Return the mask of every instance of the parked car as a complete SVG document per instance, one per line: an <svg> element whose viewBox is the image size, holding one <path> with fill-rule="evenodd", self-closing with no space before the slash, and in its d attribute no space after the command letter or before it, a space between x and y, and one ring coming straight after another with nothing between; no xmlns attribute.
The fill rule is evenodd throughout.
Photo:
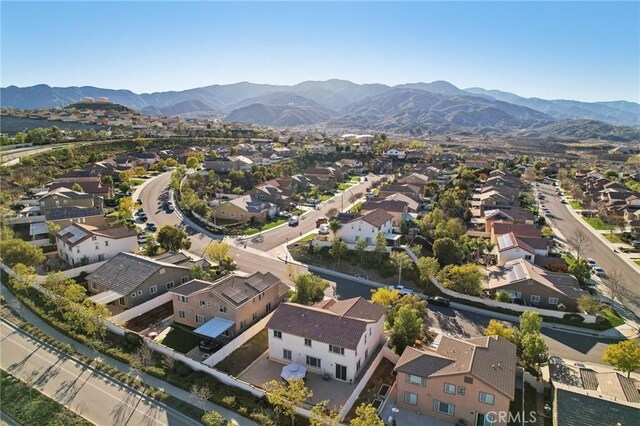
<svg viewBox="0 0 640 426"><path fill-rule="evenodd" d="M317 228L321 226L320 225L324 224L328 224L329 220L325 217L321 217L316 220L316 226Z"/></svg>
<svg viewBox="0 0 640 426"><path fill-rule="evenodd" d="M299 217L297 216L291 216L288 221L289 226L297 226L299 223Z"/></svg>
<svg viewBox="0 0 640 426"><path fill-rule="evenodd" d="M450 300L446 298L438 296L431 296L427 297L427 302L431 304L447 307L451 306L450 305Z"/></svg>
<svg viewBox="0 0 640 426"><path fill-rule="evenodd" d="M148 239L146 234L139 234L137 238L139 244L143 244L147 243Z"/></svg>
<svg viewBox="0 0 640 426"><path fill-rule="evenodd" d="M592 269L593 273L597 276L599 277L603 277L606 275L604 270L600 267L598 266L594 266Z"/></svg>
<svg viewBox="0 0 640 426"><path fill-rule="evenodd" d="M149 222L146 226L149 231L153 232L157 231L157 225L155 223Z"/></svg>
<svg viewBox="0 0 640 426"><path fill-rule="evenodd" d="M592 258L587 258L586 260L587 264L591 267L593 267L597 266L597 265L596 261Z"/></svg>
<svg viewBox="0 0 640 426"><path fill-rule="evenodd" d="M568 201L566 199L562 199L561 202L563 204L568 204Z"/></svg>
<svg viewBox="0 0 640 426"><path fill-rule="evenodd" d="M321 235L325 235L329 234L329 229L327 224L321 224L318 228L318 233Z"/></svg>
<svg viewBox="0 0 640 426"><path fill-rule="evenodd" d="M401 296L412 294L415 292L411 289L402 285L391 285L387 287L392 290L397 290Z"/></svg>
<svg viewBox="0 0 640 426"><path fill-rule="evenodd" d="M286 218L290 218L292 216L291 213L284 211L278 213L278 216Z"/></svg>
<svg viewBox="0 0 640 426"><path fill-rule="evenodd" d="M635 241L631 241L631 245L635 248L640 249L640 240L633 240Z"/></svg>

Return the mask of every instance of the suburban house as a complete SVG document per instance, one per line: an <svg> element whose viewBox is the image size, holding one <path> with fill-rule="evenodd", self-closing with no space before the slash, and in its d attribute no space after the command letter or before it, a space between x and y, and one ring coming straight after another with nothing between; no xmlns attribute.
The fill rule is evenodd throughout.
<svg viewBox="0 0 640 426"><path fill-rule="evenodd" d="M110 184L102 184L100 176L90 176L88 177L80 177L60 178L51 184L50 191L60 188L69 188L76 184L77 184L81 187L83 192L103 197L104 199L113 198L113 186Z"/></svg>
<svg viewBox="0 0 640 426"><path fill-rule="evenodd" d="M249 195L260 200L275 204L281 209L287 210L290 206L290 200L288 196L284 195L284 192L277 186L266 183L261 185L260 185L249 191Z"/></svg>
<svg viewBox="0 0 640 426"><path fill-rule="evenodd" d="M157 153L149 152L139 152L132 155L142 164L148 166L153 164L160 160L160 158Z"/></svg>
<svg viewBox="0 0 640 426"><path fill-rule="evenodd" d="M93 194L74 191L66 187L59 187L56 189L51 190L38 199L41 213L45 214L49 211L61 208L71 208L86 209L93 208L102 210L103 206L103 201L102 197Z"/></svg>
<svg viewBox="0 0 640 426"><path fill-rule="evenodd" d="M498 291L503 291L510 295L515 302L522 301L528 305L549 309L557 309L559 304L564 305L567 311L578 311L577 299L589 293L580 288L578 281L572 274L553 272L547 270L522 259L509 261L503 267L495 266L489 269L488 280L485 284L485 288L493 297Z"/></svg>
<svg viewBox="0 0 640 426"><path fill-rule="evenodd" d="M342 159L335 162L334 165L340 170L343 175L358 175L363 173L364 169L364 164L360 160L352 159Z"/></svg>
<svg viewBox="0 0 640 426"><path fill-rule="evenodd" d="M234 157L232 156L226 157L210 157L205 159L204 164L205 169L214 171L215 173L226 174L233 170L246 170L250 169L253 162L249 159L243 156L238 156Z"/></svg>
<svg viewBox="0 0 640 426"><path fill-rule="evenodd" d="M397 183L402 184L409 184L417 186L421 188L421 192L424 193L424 189L426 185L430 180L428 176L418 173L413 173L403 178L398 180Z"/></svg>
<svg viewBox="0 0 640 426"><path fill-rule="evenodd" d="M612 368L601 364L595 365L567 363L560 359L552 357L549 363L549 380L552 385L554 393L552 414L554 423L571 426L632 425L638 423L638 415L640 411L640 393L638 389L638 382L632 378L628 378Z"/></svg>
<svg viewBox="0 0 640 426"><path fill-rule="evenodd" d="M99 227L78 223L69 225L56 233L56 239L58 256L73 267L102 261L110 259L121 252L135 252L138 248L137 231L123 225Z"/></svg>
<svg viewBox="0 0 640 426"><path fill-rule="evenodd" d="M416 185L410 184L389 184L381 187L380 188L379 196L385 198L391 195L397 194L401 194L406 196L416 201L421 201L423 197L423 192L422 187Z"/></svg>
<svg viewBox="0 0 640 426"><path fill-rule="evenodd" d="M495 244L497 237L504 234L513 233L517 237L542 238L542 234L539 228L532 224L527 224L500 221L496 222L491 222L491 226L490 230L491 234L491 241Z"/></svg>
<svg viewBox="0 0 640 426"><path fill-rule="evenodd" d="M400 159L400 160L405 158L407 153L403 150L399 150L394 148L391 148L391 149L384 151L382 155L386 158Z"/></svg>
<svg viewBox="0 0 640 426"><path fill-rule="evenodd" d="M408 212L407 202L390 199L382 199L376 198L374 199L370 199L361 205L360 212L364 214L376 210L380 209L392 215L393 219L392 225L394 229L399 229L401 222L405 219Z"/></svg>
<svg viewBox="0 0 640 426"><path fill-rule="evenodd" d="M333 167L310 167L305 170L303 174L308 178L313 177L317 177L326 179L334 181L334 185L344 179L344 175L337 168Z"/></svg>
<svg viewBox="0 0 640 426"><path fill-rule="evenodd" d="M517 259L524 259L534 264L536 256L548 257L549 241L543 238L528 237L522 236L517 236L512 232L497 236L495 239L495 245L490 254L495 258L497 265L503 265L508 262Z"/></svg>
<svg viewBox="0 0 640 426"><path fill-rule="evenodd" d="M190 280L190 268L195 265L208 266L208 262L201 260L193 260L181 253L174 253L170 252L153 258L140 255L122 252L113 257L86 277L89 292L95 295L90 298L96 303L113 306L117 303L118 309L128 309L141 304L158 296Z"/></svg>
<svg viewBox="0 0 640 426"><path fill-rule="evenodd" d="M274 204L262 200L253 195L246 195L216 205L212 207L213 213L216 219L224 219L233 222L246 222L253 220L257 222L264 223L270 218L275 217L278 211L278 206Z"/></svg>
<svg viewBox="0 0 640 426"><path fill-rule="evenodd" d="M287 364L296 363L303 365L310 371L319 374L326 374L337 380L353 383L384 340L383 328L385 317L385 308L381 305L359 297L339 301L332 299L325 300L314 306L307 306L290 303L282 303L275 311L267 324L269 340L269 359Z"/></svg>
<svg viewBox="0 0 640 426"><path fill-rule="evenodd" d="M394 216L391 213L379 208L363 214L339 215L339 219L346 216L346 221L342 223L342 227L336 232L336 237L341 239L348 244L355 244L357 240L362 239L366 241L367 245L376 245L376 236L380 233L384 234L386 239L394 239L395 235L392 232Z"/></svg>
<svg viewBox="0 0 640 426"><path fill-rule="evenodd" d="M213 282L193 280L172 290L173 300L174 322L196 328L196 333L212 339L217 338L221 335L225 337L233 338L275 309L285 298L289 289L281 280L271 273L256 272L248 277L233 274L225 276Z"/></svg>
<svg viewBox="0 0 640 426"><path fill-rule="evenodd" d="M516 346L502 337L490 336L461 340L443 335L436 349L431 348L419 349L407 346L394 368L397 373L396 388L396 404L398 408L411 411L418 411L423 415L451 422L465 421L465 425L507 425L507 419L498 417L496 413L509 411L509 407L515 396L516 366ZM424 424L429 424L426 418Z"/></svg>

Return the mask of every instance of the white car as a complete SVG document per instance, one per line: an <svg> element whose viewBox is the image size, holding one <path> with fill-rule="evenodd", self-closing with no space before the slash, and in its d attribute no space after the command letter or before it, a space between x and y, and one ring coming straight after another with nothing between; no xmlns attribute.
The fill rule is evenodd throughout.
<svg viewBox="0 0 640 426"><path fill-rule="evenodd" d="M597 265L596 261L592 258L587 258L586 261L589 266L593 268L593 267L597 266Z"/></svg>
<svg viewBox="0 0 640 426"><path fill-rule="evenodd" d="M598 266L594 266L592 269L593 272L596 276L601 277L605 276L606 275L604 270L600 267Z"/></svg>
<svg viewBox="0 0 640 426"><path fill-rule="evenodd" d="M411 289L402 285L394 285L396 286L390 285L392 286L387 287L392 290L397 290L401 296L412 294L415 292Z"/></svg>
<svg viewBox="0 0 640 426"><path fill-rule="evenodd" d="M327 224L321 224L318 228L318 233L321 235L325 235L329 234L329 229Z"/></svg>

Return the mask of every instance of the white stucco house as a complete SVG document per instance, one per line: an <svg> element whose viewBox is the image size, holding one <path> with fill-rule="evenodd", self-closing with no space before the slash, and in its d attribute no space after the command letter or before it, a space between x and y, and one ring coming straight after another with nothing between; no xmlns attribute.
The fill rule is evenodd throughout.
<svg viewBox="0 0 640 426"><path fill-rule="evenodd" d="M382 209L376 209L361 215L357 215L352 219L342 224L342 226L336 234L336 237L341 239L348 244L355 244L357 240L364 239L368 245L375 245L376 241L376 237L378 233L383 233L387 239L393 239L394 235L392 233L394 216L388 212Z"/></svg>
<svg viewBox="0 0 640 426"><path fill-rule="evenodd" d="M548 256L548 250L549 244L548 240L541 238L518 236L511 232L506 234L500 235L496 238L496 243L491 253L495 257L497 265L503 265L511 261L519 259L524 259L534 264L536 256L544 257Z"/></svg>
<svg viewBox="0 0 640 426"><path fill-rule="evenodd" d="M60 230L56 235L57 251L60 258L72 266L77 266L99 262L110 259L122 252L135 252L138 248L137 233L134 229L130 229L123 225L117 226L109 226L100 228L84 224L74 223Z"/></svg>
<svg viewBox="0 0 640 426"><path fill-rule="evenodd" d="M406 158L406 152L403 150L399 150L395 148L393 148L383 152L383 157L387 158L391 158L402 159Z"/></svg>
<svg viewBox="0 0 640 426"><path fill-rule="evenodd" d="M269 359L286 364L295 363L305 366L309 372L320 374L329 374L332 378L349 383L354 383L366 364L375 354L379 346L384 343L383 326L385 318L385 310L383 306L360 297L339 301L330 298L312 306L308 306L291 303L283 303L278 306L267 324L269 340Z"/></svg>

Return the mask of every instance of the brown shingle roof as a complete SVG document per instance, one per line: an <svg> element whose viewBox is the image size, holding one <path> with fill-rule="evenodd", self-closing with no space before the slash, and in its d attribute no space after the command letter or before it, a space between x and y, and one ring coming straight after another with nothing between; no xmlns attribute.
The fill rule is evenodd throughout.
<svg viewBox="0 0 640 426"><path fill-rule="evenodd" d="M379 228L387 222L393 219L392 215L384 210L380 209L376 209L363 215L364 216L358 217L355 221L361 219L366 222L377 228Z"/></svg>
<svg viewBox="0 0 640 426"><path fill-rule="evenodd" d="M330 311L342 316L370 321L378 321L385 313L385 308L381 305L377 303L369 301L361 297L354 298L340 301L334 299L330 299L323 304L317 304L316 306Z"/></svg>

